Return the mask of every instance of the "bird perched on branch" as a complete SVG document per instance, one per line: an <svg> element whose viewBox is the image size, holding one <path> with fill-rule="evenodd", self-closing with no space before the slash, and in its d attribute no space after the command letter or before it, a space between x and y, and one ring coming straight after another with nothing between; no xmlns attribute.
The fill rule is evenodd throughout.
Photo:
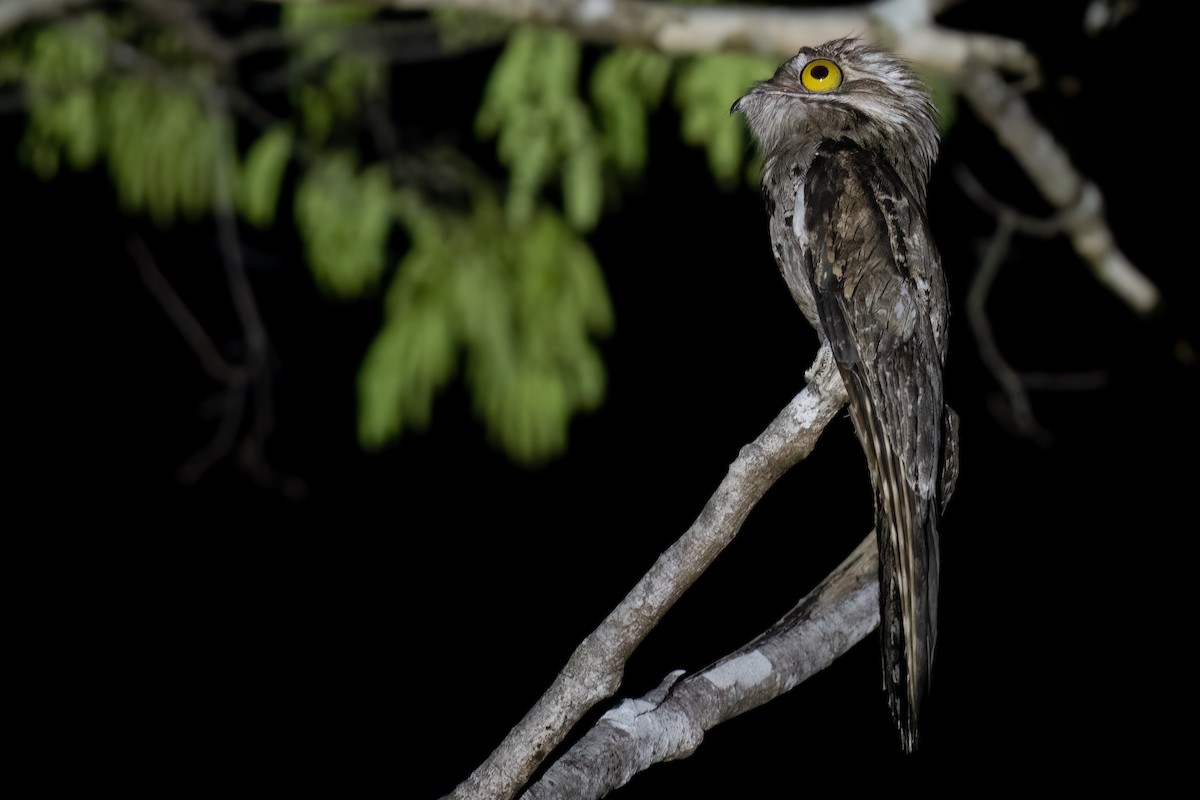
<svg viewBox="0 0 1200 800"><path fill-rule="evenodd" d="M936 639L939 572L938 520L957 471L957 420L942 398L948 309L944 277L926 216L926 186L938 149L936 112L926 88L903 60L850 38L802 49L735 103L732 110L744 114L764 157L763 186L774 253L793 298L831 352L847 392L852 419L867 460L874 491L879 563L884 684L905 751L917 746L919 710L928 688Z"/></svg>

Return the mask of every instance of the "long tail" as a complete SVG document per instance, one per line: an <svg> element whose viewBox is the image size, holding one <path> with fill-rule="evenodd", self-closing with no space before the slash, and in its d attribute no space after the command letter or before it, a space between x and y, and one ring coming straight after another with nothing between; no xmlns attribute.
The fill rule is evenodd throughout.
<svg viewBox="0 0 1200 800"><path fill-rule="evenodd" d="M928 688L937 630L938 541L936 500L919 498L912 487L903 457L882 415L876 409L871 392L853 368L841 369L855 427L867 459L875 494L875 520L879 553L881 632L884 685L905 752L912 752L918 744L918 719L922 702Z"/></svg>

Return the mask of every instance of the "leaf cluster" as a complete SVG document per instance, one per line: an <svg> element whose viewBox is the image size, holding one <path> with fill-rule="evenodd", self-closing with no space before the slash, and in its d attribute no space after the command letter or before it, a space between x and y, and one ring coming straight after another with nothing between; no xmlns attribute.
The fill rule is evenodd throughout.
<svg viewBox="0 0 1200 800"><path fill-rule="evenodd" d="M367 445L381 446L406 428L420 428L428 423L435 394L451 377L461 357L477 411L488 423L490 437L520 463L537 464L565 448L568 422L575 413L596 408L604 395L604 369L590 337L610 332L612 311L600 268L589 249L558 212L545 206L536 209L526 226L512 227L496 196L482 190L476 197L469 216L438 210L409 190L396 195L396 209L412 241L387 293L384 328L370 348L360 375L360 436Z"/></svg>
<svg viewBox="0 0 1200 800"><path fill-rule="evenodd" d="M212 80L199 68L168 74L142 63L137 70L118 72L109 68L114 46L115 24L103 15L93 13L63 25L45 27L34 32L17 53L29 109L29 123L20 148L20 158L44 179L51 180L63 166L84 171L103 161L107 166L123 208L148 215L165 226L180 217L196 218L212 209L216 158L234 159L225 126L212 118L201 88Z"/></svg>
<svg viewBox="0 0 1200 800"><path fill-rule="evenodd" d="M19 82L28 101L29 122L20 157L47 181L62 170L106 165L122 207L165 225L211 213L221 189L215 177L223 163L235 178L231 199L245 223L263 228L274 224L288 185L294 221L316 284L337 299L363 298L384 287L385 323L361 364L359 438L372 449L428 424L435 395L461 374L490 438L520 463L537 464L562 451L571 417L601 404L605 372L593 340L612 331L612 313L603 275L583 235L597 226L606 205L647 169L651 118L668 96L679 108L683 139L705 150L713 176L724 187L737 183L749 151L740 122L727 114L733 100L774 66L763 58L721 55L676 59L634 48L618 47L594 54L565 32L490 22L462 12L434 14L443 41L469 43L509 35L489 77L475 123L478 136L492 138L508 177L499 188L468 166L466 202L450 207L383 152L374 155L360 146L365 107L387 105L389 73L383 49L353 47L354 37L375 21L375 7L350 4L286 4L278 24L286 49L287 113L273 122L256 115L253 135L243 126L240 151L229 106L216 102L226 80L168 31L148 30L122 11L84 13L0 42L0 81ZM393 267L388 247L407 239L407 249Z"/></svg>

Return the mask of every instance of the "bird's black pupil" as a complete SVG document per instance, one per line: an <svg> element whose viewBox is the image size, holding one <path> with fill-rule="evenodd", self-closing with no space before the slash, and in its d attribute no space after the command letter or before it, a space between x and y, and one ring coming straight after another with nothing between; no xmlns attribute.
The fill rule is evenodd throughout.
<svg viewBox="0 0 1200 800"><path fill-rule="evenodd" d="M829 71L826 66L815 66L811 71L811 76L820 81L825 79L828 77Z"/></svg>

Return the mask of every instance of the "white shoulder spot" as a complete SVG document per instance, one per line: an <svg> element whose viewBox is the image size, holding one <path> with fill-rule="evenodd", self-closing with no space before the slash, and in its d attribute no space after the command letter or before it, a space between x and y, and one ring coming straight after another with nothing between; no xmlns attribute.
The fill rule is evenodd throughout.
<svg viewBox="0 0 1200 800"><path fill-rule="evenodd" d="M792 225L793 232L801 246L807 246L807 241L808 237L805 222L805 193L803 180L797 183L795 192Z"/></svg>

